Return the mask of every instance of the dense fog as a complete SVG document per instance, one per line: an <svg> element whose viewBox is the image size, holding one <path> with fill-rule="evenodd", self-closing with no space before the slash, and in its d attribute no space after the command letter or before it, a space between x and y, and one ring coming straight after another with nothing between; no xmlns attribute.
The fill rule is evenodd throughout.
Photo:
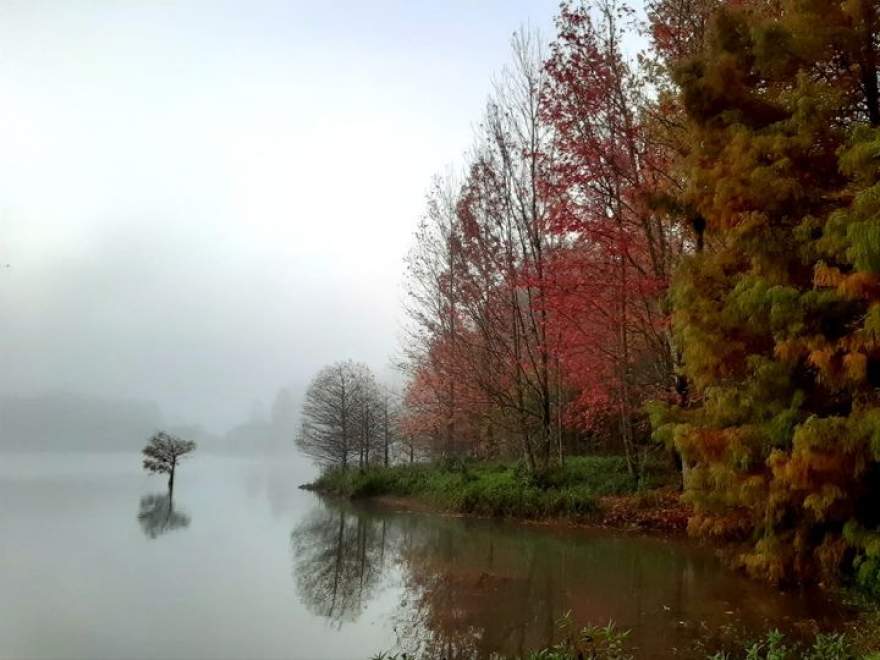
<svg viewBox="0 0 880 660"><path fill-rule="evenodd" d="M158 424L235 448L257 436L270 443L288 443L304 388L320 366L338 359L363 360L386 382L398 378L390 366L399 346L402 263L437 167L455 164L469 142L493 75L508 61L510 34L525 22L549 32L556 1L494 0L490 2L404 3L207 2L203 3L15 2L0 6L0 145L0 448L135 447Z"/></svg>

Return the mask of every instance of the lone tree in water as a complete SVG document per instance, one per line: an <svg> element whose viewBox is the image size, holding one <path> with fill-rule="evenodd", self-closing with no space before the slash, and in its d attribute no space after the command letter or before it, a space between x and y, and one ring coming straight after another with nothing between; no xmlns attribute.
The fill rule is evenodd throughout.
<svg viewBox="0 0 880 660"><path fill-rule="evenodd" d="M174 478L176 466L182 456L191 452L197 447L195 442L184 440L164 432L159 432L151 437L147 445L142 451L145 457L143 464L144 469L152 473L165 473L169 475L168 486L169 496L173 495Z"/></svg>

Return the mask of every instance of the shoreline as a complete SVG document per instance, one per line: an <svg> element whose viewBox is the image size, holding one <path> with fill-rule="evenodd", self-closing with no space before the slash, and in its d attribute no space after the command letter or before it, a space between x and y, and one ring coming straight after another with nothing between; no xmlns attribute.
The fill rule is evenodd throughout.
<svg viewBox="0 0 880 660"><path fill-rule="evenodd" d="M679 542L691 542L703 545L733 571L753 580L729 561L732 549L716 542L694 539L687 533L687 522L693 508L681 500L681 490L669 483L623 494L597 495L591 499L591 507L578 512L562 510L556 513L540 514L522 505L508 507L502 514L486 509L491 500L492 490L478 490L477 500L444 499L444 493L429 486L411 487L408 492L390 492L398 482L381 482L382 488L369 481L371 488L350 489L352 479L361 479L368 475L352 473L344 480L319 480L299 486L322 497L347 501L355 505L378 508L394 512L438 515L449 517L501 521L548 530L590 530L639 535ZM872 655L880 646L880 603L852 586L841 583L812 585L849 612L838 631L846 632L858 653L855 657L867 660L880 660L880 655ZM551 498L559 495L565 489L553 486L547 489ZM801 587L778 585L780 591L796 591ZM432 466L422 466L421 470L430 471Z"/></svg>
<svg viewBox="0 0 880 660"><path fill-rule="evenodd" d="M352 502L367 503L394 511L437 514L446 516L509 521L538 527L583 528L602 529L623 532L643 533L680 539L687 538L687 521L692 509L680 500L680 491L667 487L636 494L604 496L597 498L597 510L591 513L575 515L570 514L534 516L512 514L506 515L496 515L460 510L440 503L427 496L388 494L357 496L346 495L313 483L299 485L300 490L307 490L323 497L339 498ZM649 504L644 503L645 498L649 500Z"/></svg>

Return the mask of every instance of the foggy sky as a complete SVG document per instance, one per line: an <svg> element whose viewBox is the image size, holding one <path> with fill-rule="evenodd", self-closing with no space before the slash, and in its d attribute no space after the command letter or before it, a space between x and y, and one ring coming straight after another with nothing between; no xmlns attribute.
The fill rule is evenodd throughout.
<svg viewBox="0 0 880 660"><path fill-rule="evenodd" d="M382 375L399 344L402 263L433 175L461 162L489 91L491 77L508 62L510 33L527 22L550 35L558 0L279 2L6 1L0 4L0 265L0 313L0 394L67 390L100 396L154 399L168 418L221 430L249 415L256 400L267 407L279 386L301 389L323 364L348 357L365 361Z"/></svg>

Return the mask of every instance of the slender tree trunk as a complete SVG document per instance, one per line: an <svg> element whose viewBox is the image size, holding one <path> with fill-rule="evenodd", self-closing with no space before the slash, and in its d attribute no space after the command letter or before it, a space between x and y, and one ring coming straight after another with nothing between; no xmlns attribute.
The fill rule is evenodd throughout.
<svg viewBox="0 0 880 660"><path fill-rule="evenodd" d="M384 422L383 426L384 446L384 465L387 469L389 465L389 425L388 402L388 397L386 393L384 400Z"/></svg>
<svg viewBox="0 0 880 660"><path fill-rule="evenodd" d="M512 290L510 302L511 306L513 354L514 370L515 376L514 380L515 392L523 450L529 471L533 475L536 471L536 464L525 413L525 400L522 379L522 363L521 338L519 333L518 310L518 302L516 298L516 292Z"/></svg>
<svg viewBox="0 0 880 660"><path fill-rule="evenodd" d="M456 396L455 380L447 374L448 384L448 404L446 426L446 448L447 456L452 455L456 441L455 434L455 418ZM449 276L447 286L448 339L454 354L456 347L456 336L457 330L455 317L457 300L454 287L454 278ZM451 232L447 239L447 245L446 252L448 273L452 274L455 270L455 249L451 239Z"/></svg>
<svg viewBox="0 0 880 660"><path fill-rule="evenodd" d="M556 406L557 410L556 421L556 427L558 450L558 456L560 468L564 466L564 451L562 429L562 422L563 406L562 397L561 374L560 362L558 353L557 352L556 361Z"/></svg>
<svg viewBox="0 0 880 660"><path fill-rule="evenodd" d="M629 392L629 349L627 295L628 291L627 250L625 243L621 205L618 197L616 205L620 270L619 319L619 337L621 353L618 368L620 407L620 428L629 473L633 479L637 479L637 468L633 454L632 422L630 409Z"/></svg>
<svg viewBox="0 0 880 660"><path fill-rule="evenodd" d="M455 433L455 424L454 420L455 408L455 384L453 379L449 377L448 398L448 407L446 413L446 436L445 440L446 448L446 455L450 456L454 455ZM454 340L454 330L453 332L453 342Z"/></svg>
<svg viewBox="0 0 880 660"><path fill-rule="evenodd" d="M361 405L361 428L360 451L360 468L362 472L368 465L369 460L367 442L367 421L363 403Z"/></svg>
<svg viewBox="0 0 880 660"><path fill-rule="evenodd" d="M342 468L343 472L347 472L350 448L349 443L348 414L348 404L345 386L345 377L341 367L339 371L341 384L340 399L340 415L342 442Z"/></svg>

